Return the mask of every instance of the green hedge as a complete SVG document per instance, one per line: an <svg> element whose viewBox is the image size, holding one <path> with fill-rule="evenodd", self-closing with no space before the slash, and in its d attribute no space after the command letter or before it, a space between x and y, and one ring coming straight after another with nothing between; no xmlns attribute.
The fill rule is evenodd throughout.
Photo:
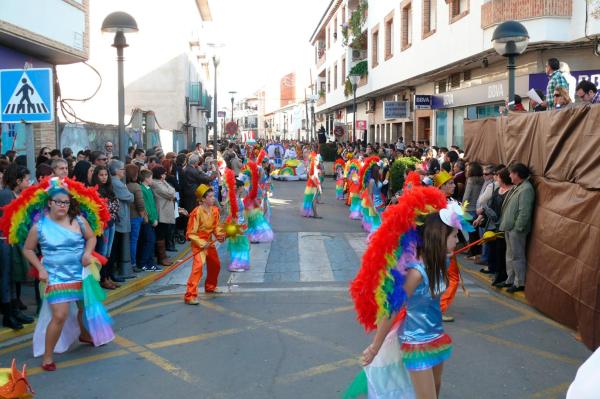
<svg viewBox="0 0 600 399"><path fill-rule="evenodd" d="M405 177L406 173L410 170L415 170L417 164L421 162L419 158L413 157L401 157L393 162L390 169L390 189L389 194L390 196L397 192L401 190L404 184Z"/></svg>
<svg viewBox="0 0 600 399"><path fill-rule="evenodd" d="M335 161L337 157L337 144L335 143L324 143L326 144L321 144L319 150L321 156L324 162L335 162Z"/></svg>

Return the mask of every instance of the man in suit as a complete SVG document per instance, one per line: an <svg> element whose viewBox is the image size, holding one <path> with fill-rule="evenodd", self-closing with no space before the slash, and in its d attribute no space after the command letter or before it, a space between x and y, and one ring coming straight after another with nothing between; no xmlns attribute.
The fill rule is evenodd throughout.
<svg viewBox="0 0 600 399"><path fill-rule="evenodd" d="M530 172L528 168L522 163L518 163L509 167L510 177L514 185L504 201L502 207L501 217L499 230L504 231L507 248L506 253L506 262L508 277L503 286L508 287L507 291L511 293L524 290L525 285L526 265L526 246L527 236L531 229L532 222L533 208L535 197L534 189L529 180Z"/></svg>

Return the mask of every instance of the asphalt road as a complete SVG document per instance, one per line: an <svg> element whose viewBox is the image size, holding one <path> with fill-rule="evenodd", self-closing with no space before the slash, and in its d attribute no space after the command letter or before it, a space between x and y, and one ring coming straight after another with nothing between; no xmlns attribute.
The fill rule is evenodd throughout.
<svg viewBox="0 0 600 399"><path fill-rule="evenodd" d="M56 356L58 371L50 373L39 370L40 359L32 359L30 342L0 350L0 363L5 366L13 356L29 365L31 383L40 398L260 398L338 398L359 369L357 358L370 339L357 323L347 292L348 282L357 270L365 239L358 222L348 220L346 207L334 198L333 181L327 178L320 220L301 218L298 213L304 188L303 182L276 182L273 200L273 224L277 239L272 243L252 246L252 270L246 273L230 274L225 268L227 257L221 247L223 266L219 285L228 292L214 296L201 296L200 307L185 306L181 301L190 265L186 264L113 311L117 341L100 348L77 345L68 353ZM471 274L464 274L469 297L460 292L450 311L457 319L445 327L454 340L454 352L444 369L442 398L562 398L578 367L591 353L573 338L573 333L554 323L527 306L491 290Z"/></svg>

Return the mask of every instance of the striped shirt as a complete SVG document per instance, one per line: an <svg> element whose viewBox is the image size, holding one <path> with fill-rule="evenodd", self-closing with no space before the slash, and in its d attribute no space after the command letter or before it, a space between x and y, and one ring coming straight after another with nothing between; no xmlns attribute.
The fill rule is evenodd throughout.
<svg viewBox="0 0 600 399"><path fill-rule="evenodd" d="M557 70L552 73L549 80L547 87L546 99L549 110L555 108L554 99L554 90L558 87L564 87L568 92L569 88L569 84L568 83L560 71Z"/></svg>

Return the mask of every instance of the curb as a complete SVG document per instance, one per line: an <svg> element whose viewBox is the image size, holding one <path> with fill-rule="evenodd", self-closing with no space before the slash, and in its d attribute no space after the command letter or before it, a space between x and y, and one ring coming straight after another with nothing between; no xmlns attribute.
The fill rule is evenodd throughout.
<svg viewBox="0 0 600 399"><path fill-rule="evenodd" d="M466 273L470 276L486 284L491 291L501 295L508 298L515 300L529 307L533 308L531 304L527 301L524 290L511 294L502 289L491 286L492 278L482 274L480 272L472 270L468 267L462 266L460 271Z"/></svg>
<svg viewBox="0 0 600 399"><path fill-rule="evenodd" d="M176 268L178 262L187 256L191 249L191 245L187 245L184 249L178 253L173 261L173 265L165 268L159 273L154 272L150 272L146 275L130 280L117 289L108 291L104 305L108 305L127 297L139 291L168 274ZM8 341L11 341L28 335L33 333L35 328L36 322L25 325L23 329L19 330L14 330L0 326L0 345Z"/></svg>

